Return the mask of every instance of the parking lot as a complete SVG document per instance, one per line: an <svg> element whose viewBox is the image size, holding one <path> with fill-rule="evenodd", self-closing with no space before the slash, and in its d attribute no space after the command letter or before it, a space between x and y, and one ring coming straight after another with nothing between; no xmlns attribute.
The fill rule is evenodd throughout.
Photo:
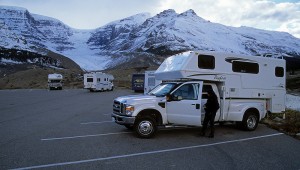
<svg viewBox="0 0 300 170"><path fill-rule="evenodd" d="M151 139L138 139L133 132L111 121L112 102L114 98L124 95L134 94L131 90L120 89L110 92L90 92L82 89L54 91L44 90L4 90L0 91L0 169L32 169L36 168L57 169L174 169L291 169L300 170L300 141L260 124L256 131L251 132L241 131L233 125L216 126L215 138L212 139L198 136L200 128L192 128L160 129L155 137Z"/></svg>

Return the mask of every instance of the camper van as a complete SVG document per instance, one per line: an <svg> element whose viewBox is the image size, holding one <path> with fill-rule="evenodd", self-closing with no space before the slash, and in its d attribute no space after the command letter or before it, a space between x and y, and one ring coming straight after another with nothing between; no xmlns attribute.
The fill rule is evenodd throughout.
<svg viewBox="0 0 300 170"><path fill-rule="evenodd" d="M191 51L172 56L166 59L155 72L155 78L163 82L146 95L142 96L127 96L119 97L114 100L112 118L115 122L128 128L133 128L138 136L144 138L149 138L155 135L158 126L170 127L180 125L201 126L204 115L204 110L203 106L207 100L207 90L213 90L216 94L220 104L220 108L216 114L215 121L223 123L227 121L236 122L239 126L245 130L252 131L256 129L260 120L265 117L267 112L279 113L285 110L285 106L286 84L285 80L286 72L285 59L259 56L248 56L229 53L213 52L203 52L205 51L193 52Z"/></svg>
<svg viewBox="0 0 300 170"><path fill-rule="evenodd" d="M49 90L55 89L62 90L63 82L62 83L63 79L63 76L60 74L55 73L53 74L48 74L48 86Z"/></svg>
<svg viewBox="0 0 300 170"><path fill-rule="evenodd" d="M114 87L113 82L114 78L112 75L100 72L90 72L92 73L88 73L84 74L84 88L90 90L91 92L98 91L113 91Z"/></svg>
<svg viewBox="0 0 300 170"><path fill-rule="evenodd" d="M154 73L155 75L155 70L151 70L153 71L145 71L144 89L144 94L147 94L148 93L153 89L159 84L163 81L159 80L156 79Z"/></svg>
<svg viewBox="0 0 300 170"><path fill-rule="evenodd" d="M136 92L143 92L144 90L144 86L145 74L143 73L135 73L133 74L132 75L132 81L131 79L132 90Z"/></svg>

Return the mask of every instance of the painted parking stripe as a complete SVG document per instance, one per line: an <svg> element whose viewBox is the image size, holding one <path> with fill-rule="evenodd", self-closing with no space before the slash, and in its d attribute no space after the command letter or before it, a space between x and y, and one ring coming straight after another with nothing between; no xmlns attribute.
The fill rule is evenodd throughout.
<svg viewBox="0 0 300 170"><path fill-rule="evenodd" d="M102 161L114 159L126 158L130 157L146 155L162 153L169 152L184 150L198 148L207 147L225 144L232 143L247 141L264 138L276 136L284 134L282 133L276 133L274 134L266 135L248 138L234 140L219 142L209 144L190 146L186 147L182 147L170 149L160 150L145 152L136 153L124 155L119 155L115 156L98 158L92 159L83 160L66 162L56 163L41 165L26 167L17 168L14 170L38 169L36 168L46 168L53 167L70 165L86 163L94 162L98 161Z"/></svg>
<svg viewBox="0 0 300 170"><path fill-rule="evenodd" d="M82 125L97 124L109 123L113 123L113 121L103 121L99 122L87 122L79 123Z"/></svg>
<svg viewBox="0 0 300 170"><path fill-rule="evenodd" d="M117 133L113 133L99 134L88 135L76 136L62 137L52 138L48 138L40 139L43 141L49 141L58 140L73 139L79 138L94 137L103 136L116 135L129 133L133 133L131 132L121 132Z"/></svg>

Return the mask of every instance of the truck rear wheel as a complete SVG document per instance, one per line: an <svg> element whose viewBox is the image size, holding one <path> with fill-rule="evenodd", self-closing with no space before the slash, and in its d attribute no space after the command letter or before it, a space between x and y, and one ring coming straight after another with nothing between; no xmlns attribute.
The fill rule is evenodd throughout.
<svg viewBox="0 0 300 170"><path fill-rule="evenodd" d="M256 129L258 125L258 118L256 114L254 112L250 111L248 112L246 112L243 119L242 124L243 129L248 131L252 131Z"/></svg>
<svg viewBox="0 0 300 170"><path fill-rule="evenodd" d="M136 134L140 137L143 138L150 138L154 136L156 132L157 128L155 120L154 120L150 117L141 117L143 118L139 118L136 122L134 127L135 129Z"/></svg>

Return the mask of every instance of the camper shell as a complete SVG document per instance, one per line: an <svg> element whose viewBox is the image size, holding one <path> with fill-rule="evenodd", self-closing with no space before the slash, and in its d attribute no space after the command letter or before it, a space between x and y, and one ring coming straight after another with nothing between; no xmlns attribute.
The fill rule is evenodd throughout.
<svg viewBox="0 0 300 170"><path fill-rule="evenodd" d="M62 90L63 84L63 76L60 74L55 73L53 74L48 74L48 87L50 90L55 89Z"/></svg>
<svg viewBox="0 0 300 170"><path fill-rule="evenodd" d="M84 74L84 88L90 90L91 92L96 91L113 91L114 87L113 81L114 79L113 75L100 72L92 72Z"/></svg>
<svg viewBox="0 0 300 170"><path fill-rule="evenodd" d="M201 126L205 112L203 107L207 100L207 90L213 90L216 94L221 107L216 114L215 121L220 122L235 122L243 129L251 131L256 129L259 121L266 116L266 112L279 113L285 110L285 96L286 92L285 73L285 60L277 58L258 56L250 56L228 53L205 51L199 51L197 52L190 51L175 55L166 59L155 72L155 78L163 82L146 95L142 96L125 96L119 97L114 100L112 117L115 122L128 128L133 128L139 137L145 138L149 138L153 136L157 130L158 126L170 127L180 125L197 126Z"/></svg>
<svg viewBox="0 0 300 170"><path fill-rule="evenodd" d="M156 79L161 80L180 80L184 81L197 80L201 80L207 82L214 82L220 91L225 91L220 96L225 99L261 99L267 101L267 111L275 113L279 113L285 110L286 80L286 63L284 59L276 57L277 58L258 56L250 56L220 52L193 52L189 51L184 53L167 58L161 65L155 73Z"/></svg>

